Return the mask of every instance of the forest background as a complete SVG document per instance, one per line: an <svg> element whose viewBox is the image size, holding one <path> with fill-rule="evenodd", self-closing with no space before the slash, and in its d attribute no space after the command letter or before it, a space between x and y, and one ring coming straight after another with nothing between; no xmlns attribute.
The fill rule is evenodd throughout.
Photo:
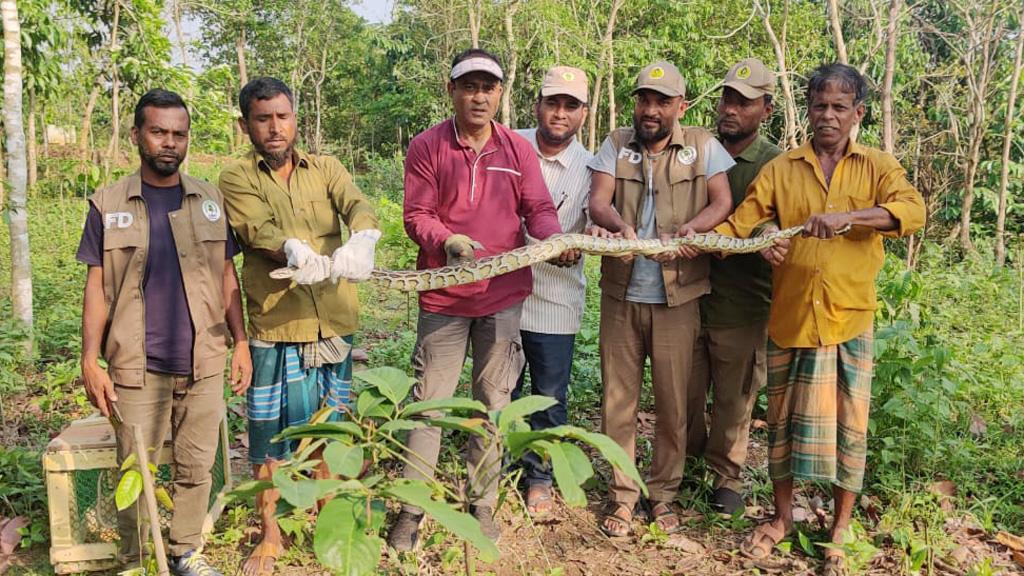
<svg viewBox="0 0 1024 576"><path fill-rule="evenodd" d="M890 255L878 284L877 344L868 487L857 513L878 551L865 562L864 570L952 570L983 575L1024 565L1024 543L1003 537L1024 532L1024 147L1020 102L1024 4L1017 0L396 0L386 22L367 22L345 2L324 0L4 0L5 92L1 201L6 223L0 237L0 518L30 517L21 537L29 572L45 571L46 499L38 458L48 439L90 410L77 381L82 268L73 260L89 192L134 170L138 159L128 139L134 103L148 88L163 87L182 93L192 109L191 148L185 171L214 181L222 165L248 151L248 142L236 125L238 88L256 75L279 76L295 90L302 147L340 157L378 207L385 233L378 255L384 267L409 268L416 255L401 226L402 164L407 143L414 135L451 114L444 86L453 54L474 45L498 53L508 76L497 119L515 128L532 126L532 108L544 70L557 63L585 69L591 82L590 114L579 139L592 150L612 128L631 124L631 90L637 70L654 59L667 58L683 70L691 103L683 122L712 128L720 80L732 62L755 55L781 72L775 111L765 133L786 148L806 139L804 76L821 62L846 61L866 74L873 89L858 140L894 152L927 202L928 226L907 241L886 242ZM371 365L407 366L414 334L415 300L363 287L363 342ZM596 282L590 283L586 321L578 339L570 404L574 422L595 430L600 387L596 346ZM728 549L738 524L696 515L691 527L710 549ZM243 505L217 533L223 554L237 554L252 528ZM755 449L749 474L754 505L770 502L767 479ZM694 481L680 498L683 505L702 512L707 488ZM651 563L665 542L657 535L636 544L635 557ZM441 543L425 562L443 572L450 549ZM537 565L577 573L576 560L564 556ZM629 574L630 561L594 555L595 561ZM813 555L816 548L794 545L793 554ZM806 492L806 508L822 490L812 487ZM234 410L233 433L243 425Z"/></svg>

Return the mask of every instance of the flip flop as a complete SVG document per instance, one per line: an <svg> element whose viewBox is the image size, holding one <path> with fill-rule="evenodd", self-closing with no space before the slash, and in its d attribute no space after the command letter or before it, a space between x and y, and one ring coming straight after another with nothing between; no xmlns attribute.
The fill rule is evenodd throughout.
<svg viewBox="0 0 1024 576"><path fill-rule="evenodd" d="M550 514L553 509L553 496L551 487L544 485L532 485L527 489L526 500L526 504L527 510L531 517L535 518L542 518Z"/></svg>
<svg viewBox="0 0 1024 576"><path fill-rule="evenodd" d="M847 576L848 573L845 564L845 553L840 550L830 549L826 549L824 561L820 572L822 576Z"/></svg>
<svg viewBox="0 0 1024 576"><path fill-rule="evenodd" d="M651 502L651 515L655 524L665 533L669 535L677 533L683 530L683 526L680 518L677 513L673 510L670 503L666 502Z"/></svg>
<svg viewBox="0 0 1024 576"><path fill-rule="evenodd" d="M788 536L784 529L778 529L773 526L773 521L768 521L757 526L752 533L741 545L739 551L744 557L755 560L761 560L770 556L776 545Z"/></svg>
<svg viewBox="0 0 1024 576"><path fill-rule="evenodd" d="M622 503L610 502L605 509L604 515L599 526L600 530L607 536L611 538L627 538L631 533L631 527L633 516L631 508Z"/></svg>

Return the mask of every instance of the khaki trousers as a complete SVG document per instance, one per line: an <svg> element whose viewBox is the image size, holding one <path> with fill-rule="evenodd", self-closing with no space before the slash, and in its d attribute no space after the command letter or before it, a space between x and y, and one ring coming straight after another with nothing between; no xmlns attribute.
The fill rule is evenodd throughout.
<svg viewBox="0 0 1024 576"><path fill-rule="evenodd" d="M168 554L178 556L201 547L203 522L208 511L212 481L211 470L214 463L219 440L219 427L225 411L223 395L223 375L194 382L191 376L146 372L142 388L114 386L118 397L117 405L124 422L116 431L117 452L119 465L135 449L132 424L140 426L147 448L161 448L169 430L172 435L173 457L173 483L172 498L174 505L170 527ZM144 507L132 506L118 514L122 543L122 553L129 557L138 556L138 533L137 518L145 518ZM149 530L144 520L140 525Z"/></svg>
<svg viewBox="0 0 1024 576"><path fill-rule="evenodd" d="M656 422L651 469L645 479L651 500L658 502L674 500L682 478L687 436L687 382L691 374L691 360L700 325L698 299L670 308L663 304L644 304L618 300L602 294L599 344L603 387L602 416L602 432L614 440L635 460L637 414L642 386L646 359L650 358ZM612 501L631 507L639 500L639 488L625 475L615 470L610 488Z"/></svg>
<svg viewBox="0 0 1024 576"><path fill-rule="evenodd" d="M455 395L468 347L472 350L473 369L471 391L473 398L483 403L488 410L501 409L511 402L511 395L524 364L520 332L521 303L488 316L473 318L450 316L423 311L419 313L416 344L413 357L413 364L417 382L413 390L413 398L417 401L451 397ZM497 488L500 475L502 450L497 436L491 435L485 438L470 434L467 459L469 477L467 496L470 502L480 506L495 507L497 503ZM427 427L409 431L406 456L410 463L405 466L403 475L406 479L433 480L440 450L441 428ZM420 513L418 507L404 506L405 511ZM421 416L427 418L439 417L439 413L428 412Z"/></svg>
<svg viewBox="0 0 1024 576"><path fill-rule="evenodd" d="M688 443L689 454L695 456L703 453L707 464L714 474L714 487L730 489L738 493L744 492L741 474L746 461L752 410L759 390L765 383L767 375L766 353L767 333L767 320L747 326L731 328L704 328L695 346L688 408L690 425ZM712 395L712 407L709 431L705 419L705 408L709 389Z"/></svg>

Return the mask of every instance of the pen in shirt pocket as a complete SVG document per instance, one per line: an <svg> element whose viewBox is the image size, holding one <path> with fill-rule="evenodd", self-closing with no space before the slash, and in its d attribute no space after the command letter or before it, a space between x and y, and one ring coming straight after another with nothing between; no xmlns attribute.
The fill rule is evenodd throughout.
<svg viewBox="0 0 1024 576"><path fill-rule="evenodd" d="M568 195L568 193L563 191L561 195L561 199L559 201L556 206L556 211L558 211L562 206L566 200Z"/></svg>

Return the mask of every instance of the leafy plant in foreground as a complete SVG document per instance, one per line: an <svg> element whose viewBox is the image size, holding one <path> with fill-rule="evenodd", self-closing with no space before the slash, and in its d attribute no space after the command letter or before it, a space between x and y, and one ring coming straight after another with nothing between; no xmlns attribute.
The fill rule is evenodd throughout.
<svg viewBox="0 0 1024 576"><path fill-rule="evenodd" d="M345 411L349 419L338 422L318 422L315 416L311 423L287 428L277 440L303 440L294 457L276 470L271 481L253 481L242 485L232 494L236 498L248 497L270 487L279 490L285 506L279 506L279 514L291 509L312 509L319 500L329 500L320 510L314 532L313 548L320 563L337 574L356 576L374 573L379 563L387 501L396 501L421 508L445 529L477 549L480 559L489 563L500 556L495 544L483 535L478 522L468 512L473 502L460 488L466 481L465 475L451 482L392 479L376 472L384 461L397 461L413 467L417 464L405 458L405 446L399 434L429 425L484 437L488 451L503 448L513 462L530 450L551 462L555 482L568 506L584 506L587 500L581 485L595 474L589 458L573 441L581 442L597 450L610 464L626 473L647 492L631 459L609 437L569 425L541 431L532 431L525 418L554 404L554 399L538 396L523 397L500 410L488 412L482 403L468 398L448 398L405 403L414 381L401 370L384 366L354 374L358 384L354 403ZM317 480L306 475L321 463L321 459L338 478Z"/></svg>

